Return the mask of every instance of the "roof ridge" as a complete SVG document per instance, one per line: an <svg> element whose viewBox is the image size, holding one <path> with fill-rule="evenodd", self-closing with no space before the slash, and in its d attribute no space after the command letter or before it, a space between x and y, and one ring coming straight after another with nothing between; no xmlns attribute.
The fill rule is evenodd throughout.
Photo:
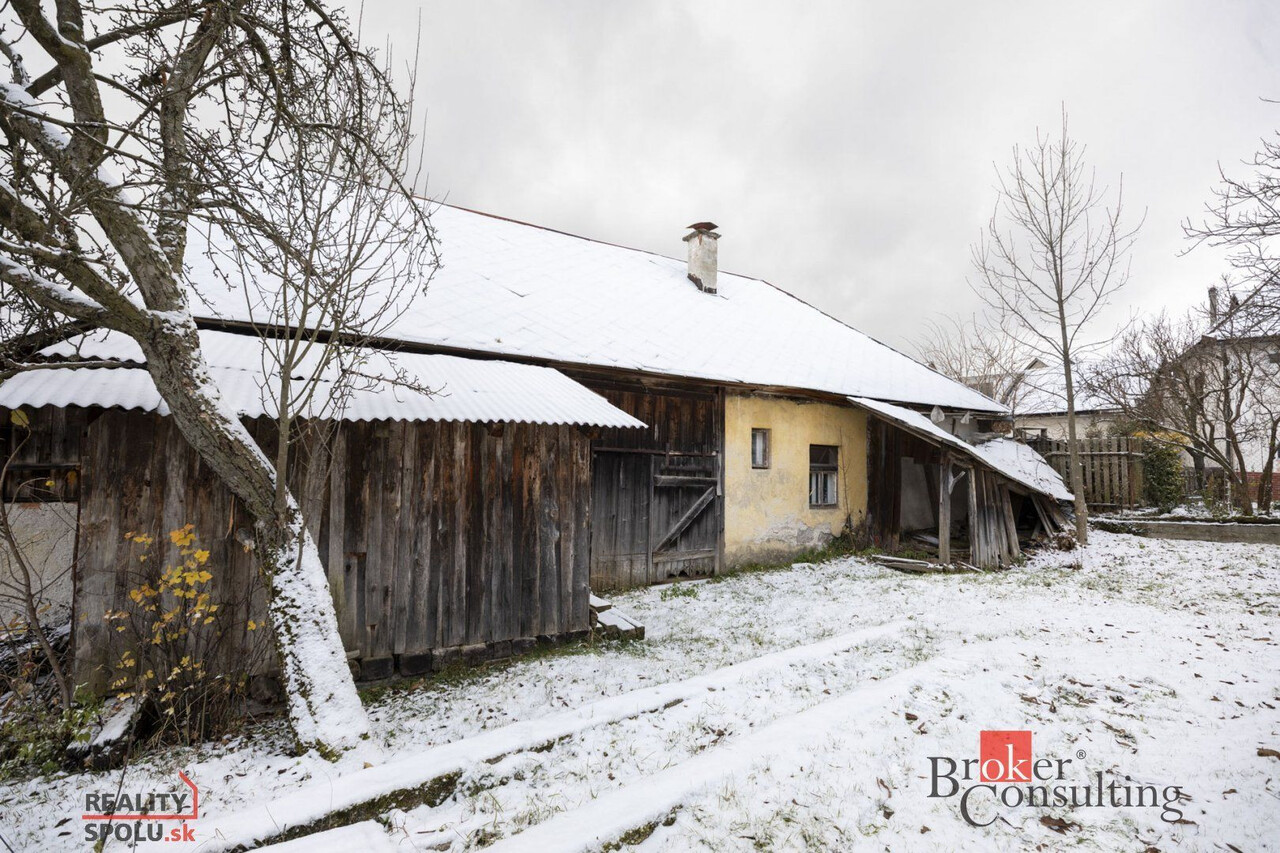
<svg viewBox="0 0 1280 853"><path fill-rule="evenodd" d="M964 384L895 347L856 327L790 291L764 278L721 270L723 274L761 283L796 301L810 309L879 345L907 359L940 377L966 388ZM650 250L624 245L480 210L438 200L424 199L440 206L509 223L533 228L614 248L641 253L678 262L682 259ZM994 404L997 409L1002 408L1000 403L980 392L975 391Z"/></svg>

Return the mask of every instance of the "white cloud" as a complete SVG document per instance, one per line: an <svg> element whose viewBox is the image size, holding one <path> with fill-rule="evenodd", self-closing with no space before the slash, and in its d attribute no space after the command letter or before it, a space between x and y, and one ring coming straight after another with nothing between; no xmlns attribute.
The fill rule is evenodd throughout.
<svg viewBox="0 0 1280 853"><path fill-rule="evenodd" d="M922 311L976 311L979 302L968 290L969 248L994 203L992 163L1007 161L1012 144L1032 139L1037 125L1053 126L1063 101L1101 179L1114 185L1123 170L1128 207L1148 218L1133 256L1133 280L1108 321L1135 310L1180 309L1197 300L1225 267L1209 249L1186 256L1180 221L1200 213L1221 161L1229 167L1251 154L1259 137L1280 126L1280 108L1260 99L1278 95L1273 54L1280 18L1266 3L980 4L743 3L421 2L423 45L418 105L427 109L426 163L432 192L461 205L677 256L684 224L709 217L722 225L721 258L725 268L770 280L890 343L903 344L917 331ZM364 6L364 32L371 44L388 39L402 62L413 54L414 4L384 0Z"/></svg>

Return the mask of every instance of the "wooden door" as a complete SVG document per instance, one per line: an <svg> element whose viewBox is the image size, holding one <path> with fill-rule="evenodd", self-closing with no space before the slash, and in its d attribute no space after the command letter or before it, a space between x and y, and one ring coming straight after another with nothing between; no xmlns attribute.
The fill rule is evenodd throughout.
<svg viewBox="0 0 1280 853"><path fill-rule="evenodd" d="M660 583L672 578L712 575L719 565L723 522L721 466L723 447L723 392L709 387L660 383L655 387L585 376L579 378L615 405L644 422L645 429L615 428L599 430L592 443L591 588L598 592Z"/></svg>
<svg viewBox="0 0 1280 853"><path fill-rule="evenodd" d="M590 584L593 591L614 590L646 585L650 582L650 500L652 488L651 455L645 452L597 451L593 453L592 474L591 551Z"/></svg>
<svg viewBox="0 0 1280 853"><path fill-rule="evenodd" d="M653 457L653 498L650 516L650 583L658 583L675 578L709 576L716 572L721 514L720 459L719 454L682 454Z"/></svg>

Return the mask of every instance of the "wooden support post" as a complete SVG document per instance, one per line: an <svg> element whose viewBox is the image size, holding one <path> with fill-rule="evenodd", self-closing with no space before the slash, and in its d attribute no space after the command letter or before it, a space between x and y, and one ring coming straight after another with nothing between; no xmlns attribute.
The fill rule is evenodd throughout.
<svg viewBox="0 0 1280 853"><path fill-rule="evenodd" d="M1006 485L1000 485L998 490L1003 516L1005 531L1008 541L1011 559L1016 559L1021 555L1020 544L1018 536L1016 518L1013 513L1012 506L1012 497L1010 491Z"/></svg>
<svg viewBox="0 0 1280 853"><path fill-rule="evenodd" d="M981 474L976 466L969 470L968 485L969 530L970 548L970 561L980 568L985 569L989 567L985 563L987 559L986 549L983 545L982 527L979 512L977 479Z"/></svg>
<svg viewBox="0 0 1280 853"><path fill-rule="evenodd" d="M951 503L952 471L951 458L949 454L943 453L939 469L938 486L938 507L937 511L938 527L938 544L939 562L945 565L951 563Z"/></svg>

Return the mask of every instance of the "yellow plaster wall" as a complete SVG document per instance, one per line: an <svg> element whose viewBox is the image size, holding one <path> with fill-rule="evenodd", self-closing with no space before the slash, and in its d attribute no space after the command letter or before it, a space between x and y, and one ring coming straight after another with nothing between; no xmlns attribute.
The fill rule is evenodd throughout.
<svg viewBox="0 0 1280 853"><path fill-rule="evenodd" d="M867 414L852 407L758 395L728 394L725 405L725 556L728 567L784 558L824 544L842 531L850 515L855 525L865 516L867 500ZM838 505L830 508L814 508L809 506L809 449L811 444L839 445ZM771 466L765 470L751 468L751 432L753 428L771 429Z"/></svg>

